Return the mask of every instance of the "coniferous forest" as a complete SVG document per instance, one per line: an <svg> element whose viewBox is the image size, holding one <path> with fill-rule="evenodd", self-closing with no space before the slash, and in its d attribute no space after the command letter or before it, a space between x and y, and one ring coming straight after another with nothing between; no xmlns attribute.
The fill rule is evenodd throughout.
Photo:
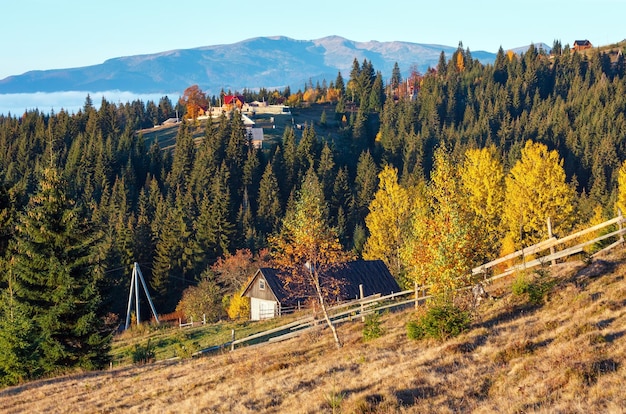
<svg viewBox="0 0 626 414"><path fill-rule="evenodd" d="M334 109L301 129L287 128L278 144L257 149L249 142L241 117L230 114L200 125L198 120L182 118L173 149L161 148L158 142L149 142L138 131L174 116L177 107L182 115L188 108L165 97L159 102L102 103L97 110L89 98L78 113L26 111L22 116L0 115L0 258L2 266L0 316L0 384L10 384L75 367L97 369L107 365L111 336L125 314L132 264L140 263L159 313L174 312L187 288L203 285L218 298L212 306L223 307L244 283L223 278L214 266L246 251L257 260L272 248L267 239L280 230L283 218L295 204L303 178L313 172L324 195L328 225L336 229L342 248L356 257L383 259L402 285L439 282L444 294L453 277L482 262L545 238L545 219L550 216L559 234L615 215L619 201L620 168L626 158L626 66L623 55L595 50L587 54L574 52L556 42L551 55L532 47L520 56L500 50L493 65L482 65L461 44L449 60L442 54L438 66L424 74L413 72L404 79L397 65L392 74L380 74L367 60L355 62L345 81L342 76L297 90L242 92L248 101L284 102L302 111L320 103ZM214 312L214 318L227 317L224 309ZM440 258L444 251L457 253Z"/></svg>

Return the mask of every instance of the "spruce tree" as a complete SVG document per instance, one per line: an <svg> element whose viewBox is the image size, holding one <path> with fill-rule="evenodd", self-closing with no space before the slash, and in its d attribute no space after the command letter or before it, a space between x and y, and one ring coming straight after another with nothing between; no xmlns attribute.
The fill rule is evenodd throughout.
<svg viewBox="0 0 626 414"><path fill-rule="evenodd" d="M177 186L181 186L183 190L186 190L191 177L195 156L195 146L192 134L189 126L187 122L183 121L178 131L176 138L176 145L174 151L173 165L168 180L168 186L171 188L176 189Z"/></svg>
<svg viewBox="0 0 626 414"><path fill-rule="evenodd" d="M390 83L393 90L395 90L399 87L402 82L402 78L400 69L397 61L396 61L392 70L392 74Z"/></svg>
<svg viewBox="0 0 626 414"><path fill-rule="evenodd" d="M258 196L257 225L262 237L271 234L277 230L281 216L281 207L278 182L271 163L268 163L262 176L259 188Z"/></svg>
<svg viewBox="0 0 626 414"><path fill-rule="evenodd" d="M39 376L42 372L38 367L38 359L37 338L33 323L27 312L26 305L17 300L15 292L16 286L14 273L10 261L3 259L1 269L4 275L2 282L7 285L0 293L0 350L0 386L14 385L18 383Z"/></svg>
<svg viewBox="0 0 626 414"><path fill-rule="evenodd" d="M355 207L353 211L355 215L355 224L360 224L364 223L364 219L368 212L369 205L374 197L374 194L378 185L378 172L376 164L369 151L361 153L357 166L357 174L355 180Z"/></svg>
<svg viewBox="0 0 626 414"><path fill-rule="evenodd" d="M339 90L340 91L340 95L342 98L345 94L345 84L342 76L340 71L339 71L336 78L335 83L335 88Z"/></svg>
<svg viewBox="0 0 626 414"><path fill-rule="evenodd" d="M109 361L110 334L104 327L100 284L104 274L97 255L98 235L91 223L84 219L79 208L67 196L67 185L62 179L59 171L52 167L44 170L39 185L39 190L31 198L25 212L18 217L13 254L15 276L15 299L26 310L26 314L31 321L38 352L33 372L45 374L73 368L93 369L102 368Z"/></svg>

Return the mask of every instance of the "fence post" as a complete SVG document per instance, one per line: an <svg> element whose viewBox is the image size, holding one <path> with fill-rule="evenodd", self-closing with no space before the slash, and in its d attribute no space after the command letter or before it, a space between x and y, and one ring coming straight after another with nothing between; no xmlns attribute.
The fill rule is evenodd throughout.
<svg viewBox="0 0 626 414"><path fill-rule="evenodd" d="M235 333L235 329L232 329L231 332L231 351L235 350L234 349Z"/></svg>
<svg viewBox="0 0 626 414"><path fill-rule="evenodd" d="M418 309L419 299L419 290L417 281L414 282L415 296L415 309Z"/></svg>
<svg viewBox="0 0 626 414"><path fill-rule="evenodd" d="M618 216L620 219L618 223L618 225L620 232L620 241L623 245L624 241L624 236L622 232L623 228L623 224L622 222L623 218L621 209L619 207L618 210Z"/></svg>
<svg viewBox="0 0 626 414"><path fill-rule="evenodd" d="M553 236L551 219L549 216L547 219L548 237L551 239ZM554 246L553 245L550 249L550 253L551 255L555 254L556 251ZM553 258L551 261L551 265L554 266L556 263L556 259Z"/></svg>
<svg viewBox="0 0 626 414"><path fill-rule="evenodd" d="M362 322L365 322L364 307L363 301L360 305L361 318ZM363 284L359 284L359 293L361 301L363 300L364 296L364 293Z"/></svg>

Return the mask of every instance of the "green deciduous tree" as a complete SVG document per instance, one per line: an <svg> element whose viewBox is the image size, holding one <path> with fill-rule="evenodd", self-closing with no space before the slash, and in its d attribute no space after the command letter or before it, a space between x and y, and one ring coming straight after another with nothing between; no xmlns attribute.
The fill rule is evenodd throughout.
<svg viewBox="0 0 626 414"><path fill-rule="evenodd" d="M225 313L222 307L222 292L219 286L212 277L209 271L204 271L200 278L200 281L197 286L191 286L185 289L175 310L182 312L187 319L192 318L196 321L202 321L205 316L208 322L215 322L221 318Z"/></svg>

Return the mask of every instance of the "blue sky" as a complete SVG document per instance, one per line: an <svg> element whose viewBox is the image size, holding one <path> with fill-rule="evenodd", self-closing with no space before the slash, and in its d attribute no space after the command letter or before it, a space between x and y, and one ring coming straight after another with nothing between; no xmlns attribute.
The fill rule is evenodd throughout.
<svg viewBox="0 0 626 414"><path fill-rule="evenodd" d="M626 0L529 0L521 2L507 2L500 0L447 0L411 1L397 0L379 2L318 0L307 2L297 1L248 1L188 0L181 2L154 0L115 0L78 2L73 0L4 0L1 9L3 18L0 27L3 57L0 61L0 79L28 71L85 66L101 63L108 58L219 44L228 44L254 37L282 35L303 40L310 40L332 35L339 35L355 41L403 41L456 46L460 40L471 51L484 50L494 52L501 46L505 49L543 42L551 46L554 39L570 45L577 39L589 39L595 46L613 43L626 38L622 22L626 9Z"/></svg>

